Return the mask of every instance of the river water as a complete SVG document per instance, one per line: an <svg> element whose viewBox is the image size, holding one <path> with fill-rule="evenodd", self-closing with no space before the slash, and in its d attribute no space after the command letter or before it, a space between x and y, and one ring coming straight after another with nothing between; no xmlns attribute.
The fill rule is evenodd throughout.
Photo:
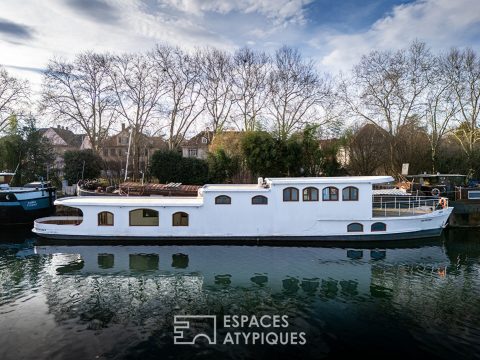
<svg viewBox="0 0 480 360"><path fill-rule="evenodd" d="M371 358L413 358L468 359L480 356L480 231L449 229L441 238L371 246L305 247L239 246L118 246L96 245L83 246L43 245L27 231L2 232L0 244L0 359L261 359L358 358L365 355ZM215 344L210 344L206 338L198 338L195 344L175 344L174 322L177 315L211 316L206 318L193 318L177 342L186 341L198 333L216 334ZM236 327L226 320L242 315L249 321ZM282 316L284 326L275 327L267 321ZM267 324L254 323L263 316ZM288 343L281 345L282 334ZM304 336L305 342L299 341L299 333ZM260 337L252 344L253 336Z"/></svg>

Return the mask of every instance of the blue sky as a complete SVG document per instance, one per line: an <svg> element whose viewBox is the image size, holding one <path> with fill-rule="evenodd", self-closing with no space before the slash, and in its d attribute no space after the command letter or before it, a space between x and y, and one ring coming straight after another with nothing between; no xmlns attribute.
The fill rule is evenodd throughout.
<svg viewBox="0 0 480 360"><path fill-rule="evenodd" d="M424 41L435 51L442 51L454 46L478 48L480 36L480 0L418 0L414 1L382 0L243 0L233 1L211 0L28 0L1 0L0 5L0 63L17 76L26 77L38 86L42 70L53 56L69 58L84 50L105 51L118 53L151 49L156 43L164 42L190 49L200 46L213 46L232 51L245 45L271 52L283 44L295 46L301 49L305 55L316 60L320 69L332 72L347 71L359 60L360 56L374 49L401 48L416 39Z"/></svg>

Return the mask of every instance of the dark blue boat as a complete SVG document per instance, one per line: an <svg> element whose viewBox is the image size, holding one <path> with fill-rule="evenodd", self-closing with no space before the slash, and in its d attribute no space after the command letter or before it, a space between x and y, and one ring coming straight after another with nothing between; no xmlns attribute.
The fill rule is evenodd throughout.
<svg viewBox="0 0 480 360"><path fill-rule="evenodd" d="M56 189L51 186L49 182L33 182L21 187L11 187L9 184L14 175L13 173L3 173L0 173L0 227L3 227L32 224L35 219L51 215L55 210L54 203L56 196Z"/></svg>

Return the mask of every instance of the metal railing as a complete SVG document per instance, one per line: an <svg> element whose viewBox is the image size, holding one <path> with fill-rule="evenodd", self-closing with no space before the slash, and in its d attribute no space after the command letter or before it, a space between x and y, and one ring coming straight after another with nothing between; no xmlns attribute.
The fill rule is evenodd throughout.
<svg viewBox="0 0 480 360"><path fill-rule="evenodd" d="M372 198L372 211L373 217L407 216L417 215L421 215L432 212L439 209L448 207L448 198L441 197L423 196L408 195L404 196L386 195L374 195Z"/></svg>

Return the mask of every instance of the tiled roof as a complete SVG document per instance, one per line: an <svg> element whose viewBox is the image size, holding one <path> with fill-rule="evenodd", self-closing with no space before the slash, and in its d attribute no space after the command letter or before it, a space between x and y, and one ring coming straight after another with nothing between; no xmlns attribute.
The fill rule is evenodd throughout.
<svg viewBox="0 0 480 360"><path fill-rule="evenodd" d="M190 139L183 142L181 146L183 147L202 146L208 146L211 142L215 133L212 131L203 131L201 132ZM207 139L207 143L206 144L202 142L202 138L206 138Z"/></svg>
<svg viewBox="0 0 480 360"><path fill-rule="evenodd" d="M80 148L81 144L82 146L83 139L85 135L79 134L75 134L71 131L67 129L63 128L58 128L52 127L50 128L44 128L37 130L43 135L47 130L51 129L56 132L57 135L62 138L69 147Z"/></svg>

